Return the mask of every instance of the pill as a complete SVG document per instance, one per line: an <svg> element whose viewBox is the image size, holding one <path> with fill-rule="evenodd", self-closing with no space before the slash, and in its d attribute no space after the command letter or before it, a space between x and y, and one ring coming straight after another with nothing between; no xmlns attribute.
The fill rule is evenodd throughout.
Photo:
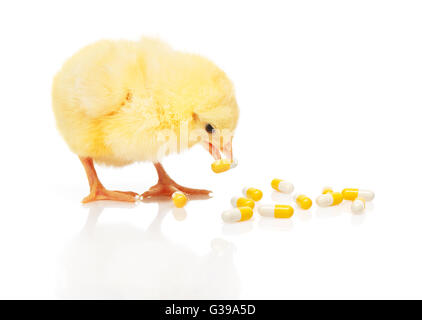
<svg viewBox="0 0 422 320"><path fill-rule="evenodd" d="M246 197L251 199L255 201L258 201L262 199L263 195L262 191L258 189L249 187L245 187L242 191L242 192Z"/></svg>
<svg viewBox="0 0 422 320"><path fill-rule="evenodd" d="M366 202L364 198L359 197L352 201L351 209L353 213L362 213L365 208L365 202Z"/></svg>
<svg viewBox="0 0 422 320"><path fill-rule="evenodd" d="M280 192L289 194L293 192L294 188L293 184L289 182L279 179L273 179L271 183L272 188Z"/></svg>
<svg viewBox="0 0 422 320"><path fill-rule="evenodd" d="M255 205L255 202L251 199L246 198L242 197L234 197L231 199L231 203L233 207L243 207L247 206L253 209Z"/></svg>
<svg viewBox="0 0 422 320"><path fill-rule="evenodd" d="M233 208L233 209L225 211L222 214L222 218L224 222L231 223L249 220L253 215L253 209L247 206L245 207Z"/></svg>
<svg viewBox="0 0 422 320"><path fill-rule="evenodd" d="M187 202L187 198L185 194L179 191L177 191L172 194L172 199L174 204L177 208L181 208L185 206Z"/></svg>
<svg viewBox="0 0 422 320"><path fill-rule="evenodd" d="M216 173L221 173L229 170L230 169L235 168L237 165L237 161L235 160L231 161L227 159L221 159L214 161L211 166L212 170Z"/></svg>
<svg viewBox="0 0 422 320"><path fill-rule="evenodd" d="M342 193L338 192L334 192L330 187L325 187L322 192L322 195L318 196L316 200L316 202L319 206L323 207L334 206L339 204L343 201L343 197Z"/></svg>
<svg viewBox="0 0 422 320"><path fill-rule="evenodd" d="M312 201L310 198L303 194L297 194L293 196L293 198L296 202L299 207L304 210L308 210L312 205Z"/></svg>
<svg viewBox="0 0 422 320"><path fill-rule="evenodd" d="M293 215L294 211L293 207L289 205L284 205L276 204L274 205L262 205L258 208L258 212L263 216L267 217L284 218L289 218Z"/></svg>
<svg viewBox="0 0 422 320"><path fill-rule="evenodd" d="M345 200L354 200L359 197L365 199L363 200L369 201L373 200L374 196L375 196L374 192L373 192L369 190L365 190L350 188L345 188L347 189L343 189L342 194Z"/></svg>

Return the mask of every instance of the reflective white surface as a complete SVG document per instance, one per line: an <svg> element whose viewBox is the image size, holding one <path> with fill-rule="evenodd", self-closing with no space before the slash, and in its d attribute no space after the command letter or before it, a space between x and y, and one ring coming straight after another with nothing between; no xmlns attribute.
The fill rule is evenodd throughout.
<svg viewBox="0 0 422 320"><path fill-rule="evenodd" d="M296 210L292 219L282 220L261 217L256 213L251 221L234 224L224 224L220 218L221 211L229 207L230 189L235 190L235 180L209 200L190 201L184 209L174 209L171 202L127 204L104 202L82 205L77 202L85 193L81 167L81 187L63 186L27 193L23 200L12 198L6 204L9 209L1 214L1 296L8 298L208 298L365 298L420 297L422 261L418 252L421 242L419 209L404 201L395 201L388 187L377 186L377 196L362 215L350 213L350 201L338 207L323 208L313 207L310 211ZM290 203L287 197L271 191L262 179L266 202ZM115 170L107 168L105 177L113 175ZM134 172L142 165L124 169ZM232 180L227 176L222 180Z"/></svg>
<svg viewBox="0 0 422 320"><path fill-rule="evenodd" d="M422 245L421 166L422 45L418 40L422 29L421 4L417 2L354 1L353 5L335 1L307 2L261 2L257 4L230 3L205 5L194 2L121 2L113 4L74 1L67 6L56 2L42 2L48 10L40 10L41 3L29 2L1 5L0 27L4 30L0 80L2 91L2 126L0 237L0 298L245 298L422 298ZM215 192L211 200L190 201L184 209L175 211L169 203L139 203L132 205L110 203L80 204L89 189L82 166L57 133L51 109L50 90L52 77L66 58L83 45L101 38L137 38L142 34L159 34L177 48L202 53L218 63L235 82L241 115L234 142L234 155L239 161L239 167L216 176L209 168L213 160L201 147L165 159L163 165L176 181L187 186L209 188ZM330 184L336 191L349 186L373 190L377 194L362 215L351 214L349 201L337 207L319 208L314 205L309 211L297 210L291 220L276 220L255 215L251 221L231 225L222 223L221 212L230 208L230 199L248 185L264 190L263 203L291 203L290 197L271 191L270 182L275 177L292 181L296 192L303 192L314 200L324 186ZM119 169L98 167L98 175L109 189L142 192L155 183L156 175L152 164L142 163Z"/></svg>

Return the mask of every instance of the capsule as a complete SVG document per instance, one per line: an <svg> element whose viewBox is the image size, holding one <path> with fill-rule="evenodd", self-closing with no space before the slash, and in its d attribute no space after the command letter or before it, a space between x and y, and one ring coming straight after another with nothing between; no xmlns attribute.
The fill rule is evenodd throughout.
<svg viewBox="0 0 422 320"><path fill-rule="evenodd" d="M375 196L374 192L373 192L369 190L365 190L350 188L345 188L347 189L343 189L342 194L345 200L354 200L358 198L359 197L365 200L365 201L369 201L373 200L374 196Z"/></svg>
<svg viewBox="0 0 422 320"><path fill-rule="evenodd" d="M252 208L253 210L255 206L255 202L252 200L247 198L241 197L234 197L231 199L231 203L233 207L244 207L246 206Z"/></svg>
<svg viewBox="0 0 422 320"><path fill-rule="evenodd" d="M278 204L274 205L263 205L258 208L258 212L263 216L267 217L284 218L289 218L293 216L294 210L290 205L283 205Z"/></svg>
<svg viewBox="0 0 422 320"><path fill-rule="evenodd" d="M242 191L242 192L246 197L255 201L258 201L262 199L263 195L262 191L258 189L249 187L245 187Z"/></svg>
<svg viewBox="0 0 422 320"><path fill-rule="evenodd" d="M358 214L363 212L365 208L366 204L366 202L364 198L359 197L354 200L353 201L351 207L352 212Z"/></svg>
<svg viewBox="0 0 422 320"><path fill-rule="evenodd" d="M322 192L322 195L318 196L316 200L316 202L319 206L323 207L334 206L339 204L343 201L343 197L342 193L338 192L334 192L330 187L325 187Z"/></svg>
<svg viewBox="0 0 422 320"><path fill-rule="evenodd" d="M172 194L172 200L174 204L177 208L182 208L186 205L187 201L187 198L185 194L179 191L177 191Z"/></svg>
<svg viewBox="0 0 422 320"><path fill-rule="evenodd" d="M308 210L312 205L312 201L310 198L303 194L295 194L293 198L299 207L304 210Z"/></svg>
<svg viewBox="0 0 422 320"><path fill-rule="evenodd" d="M225 211L222 214L222 218L224 222L231 223L237 222L244 221L251 219L253 215L253 209L247 206L245 207L233 208L233 209Z"/></svg>
<svg viewBox="0 0 422 320"><path fill-rule="evenodd" d="M237 160L229 161L231 160L225 159L219 159L212 163L211 167L214 173L221 173L229 170L230 169L235 168L237 165Z"/></svg>
<svg viewBox="0 0 422 320"><path fill-rule="evenodd" d="M272 188L276 190L277 191L284 193L289 194L293 192L294 188L293 184L284 180L278 179L273 179L271 183Z"/></svg>

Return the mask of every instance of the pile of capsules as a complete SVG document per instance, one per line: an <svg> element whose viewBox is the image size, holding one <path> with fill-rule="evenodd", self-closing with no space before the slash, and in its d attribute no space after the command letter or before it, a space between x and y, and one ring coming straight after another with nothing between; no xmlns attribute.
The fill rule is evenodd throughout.
<svg viewBox="0 0 422 320"><path fill-rule="evenodd" d="M327 207L339 205L344 200L352 200L351 209L353 213L363 213L367 201L372 201L375 195L373 191L359 189L347 188L342 190L342 192L336 192L330 187L324 187L321 194L316 199L317 205L321 207ZM255 207L255 203L261 200L263 196L263 192L257 188L249 187L242 189L243 197L232 197L231 202L233 208L222 213L222 218L224 222L231 223L249 220L253 215L253 211ZM284 204L266 204L258 206L257 210L261 216L286 219L292 217L294 213L294 207ZM285 194L291 194L294 190L294 185L287 181L280 179L273 179L270 186L276 191ZM210 168L216 173L224 172L233 168L237 165L237 161L231 161L224 159L215 161ZM311 208L313 204L312 200L306 195L301 193L295 193L293 199L301 210L307 210ZM186 204L188 199L184 193L177 191L172 194L172 200L176 208L183 208Z"/></svg>
<svg viewBox="0 0 422 320"><path fill-rule="evenodd" d="M321 207L326 207L339 205L344 200L352 200L351 209L353 213L361 213L365 209L366 201L371 201L374 197L374 191L347 188L340 192L335 192L329 187L325 187L320 195L316 198L316 203ZM231 202L233 209L222 212L222 218L224 222L231 223L249 220L253 215L253 210L256 202L261 200L263 195L262 191L251 187L243 188L243 193L244 197L232 197ZM295 210L292 206L284 204L265 204L258 207L257 211L261 216L279 218L289 218L293 216ZM273 179L271 183L272 188L278 192L286 194L291 194L294 189L293 183L279 179ZM306 211L312 207L312 200L306 194L296 193L293 198L299 208Z"/></svg>

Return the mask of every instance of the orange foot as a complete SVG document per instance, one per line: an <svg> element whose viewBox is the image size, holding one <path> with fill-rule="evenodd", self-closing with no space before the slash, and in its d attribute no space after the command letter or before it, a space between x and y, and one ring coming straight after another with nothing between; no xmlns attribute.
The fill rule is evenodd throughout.
<svg viewBox="0 0 422 320"><path fill-rule="evenodd" d="M150 200L155 198L162 199L170 199L172 195L175 191L179 191L192 198L210 198L211 191L202 189L195 189L184 187L178 184L168 176L161 164L158 162L153 164L157 171L158 176L158 180L157 184L153 186L147 191L142 194L141 197L142 200Z"/></svg>
<svg viewBox="0 0 422 320"><path fill-rule="evenodd" d="M82 200L82 203L87 203L95 201L104 200L120 201L129 202L136 202L136 197L139 195L135 192L111 191L104 188L99 188L97 189L93 190L92 189L90 194Z"/></svg>
<svg viewBox="0 0 422 320"><path fill-rule="evenodd" d="M175 191L179 191L184 193L186 195L192 197L201 197L209 198L211 192L210 190L198 189L189 188L181 186L176 183L172 181L173 182L165 183L159 182L141 195L141 199L150 199L155 198L170 199L172 195Z"/></svg>

